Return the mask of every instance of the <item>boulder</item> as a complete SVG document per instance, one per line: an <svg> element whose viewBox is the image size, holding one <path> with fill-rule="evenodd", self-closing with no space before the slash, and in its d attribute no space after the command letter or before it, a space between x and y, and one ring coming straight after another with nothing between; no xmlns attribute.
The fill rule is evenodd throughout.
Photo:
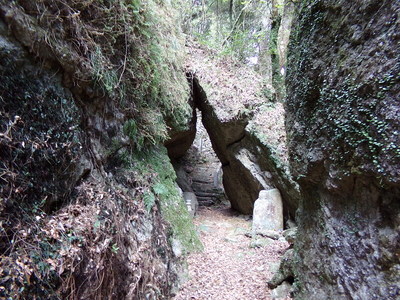
<svg viewBox="0 0 400 300"><path fill-rule="evenodd" d="M286 300L289 295L292 288L292 286L289 282L285 281L283 283L271 291L271 298L277 300Z"/></svg>
<svg viewBox="0 0 400 300"><path fill-rule="evenodd" d="M284 282L286 280L293 280L294 275L294 271L295 253L293 249L288 249L283 256L280 263L278 271L274 274L273 278L268 282L268 287L272 289L274 289Z"/></svg>
<svg viewBox="0 0 400 300"><path fill-rule="evenodd" d="M275 189L265 190L260 191L259 196L254 205L253 216L253 220L252 229L253 233L261 232L271 230L283 230L283 212L282 201L279 190Z"/></svg>
<svg viewBox="0 0 400 300"><path fill-rule="evenodd" d="M256 237L255 239L254 237L250 243L250 248L261 248L266 247L272 244L273 243L273 239L268 238L264 238Z"/></svg>

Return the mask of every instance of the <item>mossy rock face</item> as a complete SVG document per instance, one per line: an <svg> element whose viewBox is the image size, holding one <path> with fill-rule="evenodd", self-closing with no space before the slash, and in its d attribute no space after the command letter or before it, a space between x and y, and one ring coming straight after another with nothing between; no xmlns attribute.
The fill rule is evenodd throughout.
<svg viewBox="0 0 400 300"><path fill-rule="evenodd" d="M143 179L143 185L148 184L148 190L144 192L144 200L146 208L150 211L156 206L160 208L161 214L164 219L170 226L171 231L170 237L181 244L183 255L193 251L198 251L202 249L202 245L195 230L194 225L190 216L183 197L179 194L178 187L176 183L176 174L167 154L167 150L163 147L156 147L143 152L134 154L133 157L133 164L135 172L137 172L137 179L140 183Z"/></svg>
<svg viewBox="0 0 400 300"><path fill-rule="evenodd" d="M0 75L2 79L0 83L1 92L0 97L1 106L0 111L0 154L2 163L1 170L4 175L1 179L1 190L0 197L2 206L4 201L9 210L20 206L25 210L39 209L49 211L59 208L70 195L75 184L81 175L80 165L81 145L81 132L77 130L80 120L80 115L71 93L61 85L61 76L57 74L57 70L49 70L34 61L28 54L7 32L6 25L0 21Z"/></svg>
<svg viewBox="0 0 400 300"><path fill-rule="evenodd" d="M189 92L179 49L181 41L172 3L159 1L68 1L0 1L0 162L0 246L3 256L0 277L5 278L0 295L9 298L61 299L70 297L83 299L110 298L167 299L176 286L184 257L173 252L172 241L178 240L186 252L201 248L193 224L174 182L174 172L165 150L161 145L167 137L169 129L183 131L191 116L187 101ZM134 154L140 152L149 154L145 161L135 161Z"/></svg>
<svg viewBox="0 0 400 300"><path fill-rule="evenodd" d="M317 0L303 2L290 46L287 82L288 86L287 115L286 124L289 142L289 151L292 173L297 177L303 196L298 220L300 224L295 249L298 262L295 267L297 299L340 299L344 298L363 299L396 299L399 295L399 260L396 254L399 248L400 207L398 201L400 194L400 151L399 147L400 109L398 102L400 91L400 54L398 45L400 26L398 21L400 6L398 1L332 1Z"/></svg>
<svg viewBox="0 0 400 300"><path fill-rule="evenodd" d="M290 66L287 81L290 92L287 104L287 128L290 136L291 162L298 177L308 176L317 167L321 174L332 174L323 178L328 187L334 181L359 173L369 173L378 179L381 184L400 183L400 148L398 144L400 132L398 117L400 113L397 97L399 90L399 75L400 69L398 45L398 30L396 5L374 1L328 4L324 1L311 1L311 5L305 5L291 42ZM360 18L365 23L359 24ZM379 14L374 13L379 9Z"/></svg>

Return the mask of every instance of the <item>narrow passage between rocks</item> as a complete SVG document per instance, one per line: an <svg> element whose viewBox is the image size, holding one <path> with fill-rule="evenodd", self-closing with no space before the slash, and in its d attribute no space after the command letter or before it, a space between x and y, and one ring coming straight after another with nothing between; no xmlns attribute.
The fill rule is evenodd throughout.
<svg viewBox="0 0 400 300"><path fill-rule="evenodd" d="M204 252L194 253L188 257L189 279L182 287L175 300L196 299L218 299L237 300L258 299L273 299L267 285L267 281L272 278L274 271L278 268L280 258L289 245L286 241L266 239L256 244L251 244L251 238L249 234L251 230L251 221L248 216L240 215L226 205L215 205L210 207L200 207L194 221L204 247Z"/></svg>

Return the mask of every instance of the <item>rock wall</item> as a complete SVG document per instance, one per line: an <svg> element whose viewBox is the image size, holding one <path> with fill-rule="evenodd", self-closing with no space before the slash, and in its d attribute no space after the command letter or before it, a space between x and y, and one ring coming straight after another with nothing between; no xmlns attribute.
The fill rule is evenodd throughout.
<svg viewBox="0 0 400 300"><path fill-rule="evenodd" d="M155 100L148 94L140 94L147 100L146 107L140 106L141 98L124 85L147 75L136 72L134 78L129 70L129 54L146 49L129 45L128 30L121 37L119 29L130 27L125 22L138 22L142 21L124 1L107 2L45 1L0 1L0 157L0 249L2 253L0 264L1 289L0 297L18 299L58 299L63 298L88 299L168 299L176 289L184 272L183 257L188 251L201 248L183 199L179 195L172 166L158 134L165 133L168 116L160 113L159 103L152 107L150 102ZM116 39L104 39L99 30L109 33L103 23L97 25L95 20L111 21ZM186 110L188 94L181 91L183 96L171 104L178 110ZM125 45L121 53L116 46L110 57L107 53L107 42ZM140 9L141 13L160 13L164 9L171 11L171 7L160 6L153 12L147 6ZM182 84L186 87L186 79L183 72L172 75L183 77ZM136 82L136 91L143 87L144 82ZM163 93L153 84L158 96ZM157 40L157 51L163 47ZM189 123L188 119L182 119L180 123ZM109 18L97 17L105 13ZM113 68L119 69L119 77Z"/></svg>
<svg viewBox="0 0 400 300"><path fill-rule="evenodd" d="M399 146L400 114L400 82L399 78L400 66L400 2L371 0L361 1L337 1L317 0L303 2L290 44L287 81L288 91L286 127L289 138L289 151L292 170L300 185L303 198L298 216L299 225L293 263L296 279L297 299L398 299L400 295L400 150Z"/></svg>
<svg viewBox="0 0 400 300"><path fill-rule="evenodd" d="M193 143L196 136L196 132L197 116L192 97L188 101L192 110L192 115L191 119L187 123L187 127L183 130L179 130L172 128L169 133L169 137L164 143L164 144L168 151L168 155L171 159L175 160L180 158L185 155L187 151Z"/></svg>
<svg viewBox="0 0 400 300"><path fill-rule="evenodd" d="M81 117L79 110L70 91L62 87L62 77L55 72L50 72L40 66L10 34L5 23L0 20L0 30L1 98L0 151L2 159L2 178L1 193L6 203L2 203L2 209L13 207L31 202L41 202L46 199L42 204L42 209L48 212L57 208L70 197L74 186L90 167L90 163L85 158L82 151L84 140L79 128ZM26 195L31 195L28 200Z"/></svg>

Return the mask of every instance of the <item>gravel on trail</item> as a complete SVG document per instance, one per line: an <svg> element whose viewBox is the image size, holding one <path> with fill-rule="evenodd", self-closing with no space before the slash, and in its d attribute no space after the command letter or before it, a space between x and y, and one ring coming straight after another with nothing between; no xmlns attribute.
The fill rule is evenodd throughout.
<svg viewBox="0 0 400 300"><path fill-rule="evenodd" d="M272 241L266 246L258 248L250 248L251 239L245 235L251 228L251 222L247 216L240 215L226 206L215 206L210 208L201 207L194 221L199 232L201 240L204 246L204 252L194 253L188 256L189 279L173 299L180 300L194 299L199 300L211 300L215 299L222 300L239 300L271 299L267 282L273 275L272 271L278 267L280 258L288 247L288 243L284 241Z"/></svg>

